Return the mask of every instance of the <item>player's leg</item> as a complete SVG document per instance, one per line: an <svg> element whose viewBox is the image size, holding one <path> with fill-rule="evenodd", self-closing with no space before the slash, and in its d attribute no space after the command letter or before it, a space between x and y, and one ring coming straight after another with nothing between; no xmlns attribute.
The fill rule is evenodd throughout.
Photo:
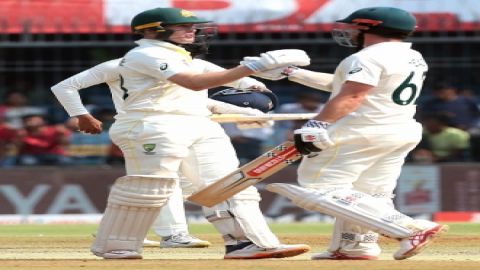
<svg viewBox="0 0 480 270"><path fill-rule="evenodd" d="M373 194L386 205L392 207L391 196L405 156L409 149L414 146L419 138L420 130L416 124L409 128L413 131L406 135L400 132L396 135L390 136L391 130L382 134L382 131L364 129L360 131L336 132L339 134L346 134L335 148L328 149L317 156L304 158L299 168L299 183L308 188L323 190L334 189L350 189L354 188L368 194ZM364 258L377 255L381 252L374 240L378 239L367 228L363 228L356 223L352 223L344 220L341 228L337 227L336 234L337 240L333 240L329 251L338 253L332 258L347 259L357 257ZM328 253L318 255L323 259ZM368 136L361 136L364 132L369 132ZM389 166L377 166L384 163ZM342 235L350 239L342 239ZM357 132L361 134L351 134Z"/></svg>
<svg viewBox="0 0 480 270"><path fill-rule="evenodd" d="M393 208L393 189L394 189L407 153L417 144L413 141L411 144L407 144L403 147L398 148L390 152L385 151L385 155L377 160L375 164L366 169L354 183L354 189L369 194L385 203ZM377 259L381 252L381 250L378 244L379 235L367 228L363 228L353 223L342 221L343 226L339 236L341 243L332 257L347 259L368 260ZM328 252L311 257L315 259L324 259Z"/></svg>
<svg viewBox="0 0 480 270"><path fill-rule="evenodd" d="M182 157L186 155L188 151L186 147L178 146L169 137L160 135L160 129L156 125L159 121L148 122L134 119L130 121L118 121L113 124L109 132L113 142L120 147L125 158L127 176L117 179L111 190L105 212L94 242L91 249L95 255L110 259L118 259L141 258L142 244L147 233L154 220L158 215L160 208L164 205L171 194L175 185Z"/></svg>
<svg viewBox="0 0 480 270"><path fill-rule="evenodd" d="M226 259L245 259L287 257L297 255L308 251L309 247L305 245L282 245L276 236L271 232L259 207L260 196L255 187L250 187L224 202L211 208L203 208L206 217L224 237L226 248ZM238 165L238 160L229 139L219 125L212 122L203 130L209 130L204 139L192 146L191 153L185 162L183 173L187 178L193 180L197 188L204 186L217 180L237 169Z"/></svg>
<svg viewBox="0 0 480 270"><path fill-rule="evenodd" d="M378 241L379 235L371 230L365 229L355 224L346 221L340 218L335 218L334 227L329 246L326 251L312 255L312 260L376 260L381 252L380 248L377 243Z"/></svg>
<svg viewBox="0 0 480 270"><path fill-rule="evenodd" d="M140 259L142 251L142 243L153 221L157 216L160 209L167 201L173 190L175 183L174 179L162 178L149 175L128 175L123 177L118 178L112 187L109 196L106 209L103 216L94 242L91 248L92 252L96 255L108 259Z"/></svg>
<svg viewBox="0 0 480 270"><path fill-rule="evenodd" d="M337 147L328 149L317 155L308 156L303 158L298 170L298 181L303 185L310 188L321 188L337 186L348 188L353 188L355 182L364 170L373 164L381 153L380 151L375 151L366 147L367 142L355 141L362 144L361 149L357 149L357 145L352 145L345 143ZM312 259L319 260L323 259L332 260L367 260L376 259L381 251L377 243L378 235L370 230L362 228L356 224L352 224L340 218L336 218L330 244L327 251L313 255Z"/></svg>
<svg viewBox="0 0 480 270"><path fill-rule="evenodd" d="M401 169L404 163L406 157L411 150L414 149L420 139L420 136L414 136L415 133L420 134L420 125L413 124L410 129L412 136L402 136L402 138L398 138L397 136L392 136L391 139L392 144L389 151L385 151L385 155L381 158L373 165L363 172L359 179L354 184L357 190L370 194L378 198L388 205L394 208L393 200L393 192L397 184L397 180L401 173ZM398 253L394 256L398 259L403 256ZM384 140L389 136L381 136ZM416 252L418 252L419 248L416 248ZM416 128L418 132L414 132Z"/></svg>
<svg viewBox="0 0 480 270"><path fill-rule="evenodd" d="M250 187L240 192L230 199L212 208L203 208L206 217L216 228L223 236L226 246L226 250L225 259L246 259L269 258L278 258L294 256L307 252L310 248L305 245L285 245L280 243L278 239L271 231L259 207L260 196L255 187Z"/></svg>
<svg viewBox="0 0 480 270"><path fill-rule="evenodd" d="M267 190L283 195L292 200L292 202L298 206L306 209L323 213L339 218L366 228L370 228L374 231L391 238L400 240L400 248L394 255L394 259L404 259L412 256L418 253L431 242L431 240L447 230L448 226L438 224L427 220L415 220L397 211L391 207L382 203L381 201L367 194L349 189L314 190L288 184L271 184L267 186Z"/></svg>
<svg viewBox="0 0 480 270"><path fill-rule="evenodd" d="M152 246L166 248L198 248L207 247L211 245L208 241L202 240L189 234L187 222L185 215L184 202L180 183L177 182L173 193L164 207L162 207L158 216L155 220L152 228L157 235L161 237L161 242L153 241ZM146 238L143 245L146 246Z"/></svg>
<svg viewBox="0 0 480 270"><path fill-rule="evenodd" d="M417 139L414 135L410 138L406 135L402 135L402 141L398 138L389 138L384 135L379 135L375 141L369 133L371 142L359 139L352 142L345 139L342 145L332 149L328 149L316 157L304 158L299 168L299 182L309 190L317 190L329 195L319 197L341 203L357 205L357 199L363 203L362 207L368 210L370 215L380 217L380 219L397 218L404 221L404 226L390 232L390 235L399 234L406 227L416 224L412 219L393 209L391 202L391 193L396 184L396 179L400 172L400 167L407 152L415 143ZM328 210L322 212L344 220L344 233L354 233L352 239L362 240L368 230L373 228L377 231L382 230L373 226L378 222L372 220L372 224L360 223L353 218L346 219L346 215ZM358 241L344 241L340 240L337 249L348 256L371 255L378 250L375 243L362 243ZM425 222L423 226L418 226L418 230L404 231L408 236L417 231L428 230L439 224ZM366 193L375 194L383 194L382 198L374 198ZM365 192L353 191L354 187ZM386 162L389 166L377 166ZM396 258L401 257L397 252ZM306 201L303 205L309 205Z"/></svg>

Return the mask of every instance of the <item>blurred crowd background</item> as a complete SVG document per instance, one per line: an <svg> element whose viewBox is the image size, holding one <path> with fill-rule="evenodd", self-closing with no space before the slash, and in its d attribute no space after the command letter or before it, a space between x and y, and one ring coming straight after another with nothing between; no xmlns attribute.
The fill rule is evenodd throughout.
<svg viewBox="0 0 480 270"><path fill-rule="evenodd" d="M115 112L107 85L99 85L80 91L82 99L92 113L104 122L105 131L100 135L90 135L77 132L75 119L70 118L57 102L50 90L51 86L68 77L102 62L119 57L132 48L137 37L129 33L127 17L122 29L98 24L86 17L81 21L70 18L71 10L60 16L62 8L73 6L83 14L88 14L88 8L98 5L127 5L137 1L120 0L34 1L8 1L1 2L4 17L0 21L0 167L58 165L72 166L79 165L111 165L122 164L123 160L120 152L110 141L108 134L109 125L114 121ZM417 101L418 109L417 119L424 125L424 139L408 158L409 163L468 162L480 162L480 55L480 18L476 17L479 7L471 5L476 1L462 0L456 4L473 17L467 22L462 21L456 9L448 11L452 4L447 1L355 1L366 5L377 2L394 3L410 2L409 7L432 14L415 13L419 20L419 31L410 39L414 44L414 48L422 52L430 68L421 96ZM284 25L280 21L268 28L256 23L253 31L248 31L248 26L222 22L217 35L211 42L210 53L206 56L207 60L227 68L235 66L243 57L274 49L295 48L306 50L312 59L312 63L307 69L331 73L340 60L354 51L334 44L329 33L334 18L328 18L329 22L316 25L305 25L306 19L297 12L297 17L289 16ZM236 148L240 159L244 163L256 157L267 149L289 138L291 131L300 126L301 122L285 121L276 123L272 129L239 130L232 124L225 124L225 128ZM328 98L328 94L284 80L263 82L280 97L280 106L274 110L278 113L318 112ZM53 10L51 5L57 5L58 10L45 19L48 24L44 29L38 26L38 11L28 10L30 4L40 4ZM201 10L202 3L211 1L142 1L146 10L156 2ZM328 2L339 4L346 1L263 1L282 6L281 2L307 6L319 10ZM413 2L429 2L441 11L433 11L420 3L414 7ZM216 1L237 4L242 1ZM350 10L346 10L338 15L348 14ZM254 12L249 17L256 19Z"/></svg>

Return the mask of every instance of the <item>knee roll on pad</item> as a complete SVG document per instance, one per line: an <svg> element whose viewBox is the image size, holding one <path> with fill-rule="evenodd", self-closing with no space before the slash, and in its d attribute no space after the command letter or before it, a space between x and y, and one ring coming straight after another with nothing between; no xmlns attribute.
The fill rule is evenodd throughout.
<svg viewBox="0 0 480 270"><path fill-rule="evenodd" d="M175 179L168 179L156 177L144 176L125 176L118 179L112 187L108 200L108 203L136 207L158 207L162 206L173 192L175 185Z"/></svg>
<svg viewBox="0 0 480 270"><path fill-rule="evenodd" d="M237 244L241 241L249 240L261 247L268 248L274 248L280 245L278 238L272 233L259 207L260 195L255 187L249 187L228 200L211 208L203 208L207 220L210 221L223 236L226 245L233 245Z"/></svg>
<svg viewBox="0 0 480 270"><path fill-rule="evenodd" d="M115 250L129 250L141 253L142 242L154 220L158 215L160 209L166 202L169 197L173 192L175 185L175 179L162 178L151 176L130 175L118 178L113 186L109 195L107 206L94 242L91 249L93 253L101 256L103 253Z"/></svg>

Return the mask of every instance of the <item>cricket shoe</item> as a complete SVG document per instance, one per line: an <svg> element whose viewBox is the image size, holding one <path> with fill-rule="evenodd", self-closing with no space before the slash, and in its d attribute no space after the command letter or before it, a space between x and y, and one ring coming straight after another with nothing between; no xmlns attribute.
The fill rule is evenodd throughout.
<svg viewBox="0 0 480 270"><path fill-rule="evenodd" d="M377 260L379 256L369 255L349 255L342 253L338 251L333 252L327 251L321 253L315 254L310 258L313 260Z"/></svg>
<svg viewBox="0 0 480 270"><path fill-rule="evenodd" d="M290 245L282 244L278 247L274 248L263 248L258 246L251 242L245 242L236 245L232 245L226 246L226 253L223 259L255 259L278 258L282 258L296 256L307 252L311 249L308 245L300 244L294 245Z"/></svg>
<svg viewBox="0 0 480 270"><path fill-rule="evenodd" d="M393 255L394 259L399 260L406 259L415 255L419 253L425 249L429 244L431 244L433 239L448 231L449 227L446 225L438 225L438 224L432 228L423 230L418 232L411 236L400 240L400 249Z"/></svg>
<svg viewBox="0 0 480 270"><path fill-rule="evenodd" d="M181 234L177 234L166 237L162 237L162 239L160 245L161 248L203 248L208 247L212 244L210 242L203 240L200 239L186 233L179 233Z"/></svg>
<svg viewBox="0 0 480 270"><path fill-rule="evenodd" d="M146 238L145 238L143 242L143 247L160 247L160 242L158 241L150 240Z"/></svg>
<svg viewBox="0 0 480 270"><path fill-rule="evenodd" d="M104 258L105 259L141 259L143 258L141 254L135 251L127 250L114 250L112 251L106 252L100 255L96 255Z"/></svg>

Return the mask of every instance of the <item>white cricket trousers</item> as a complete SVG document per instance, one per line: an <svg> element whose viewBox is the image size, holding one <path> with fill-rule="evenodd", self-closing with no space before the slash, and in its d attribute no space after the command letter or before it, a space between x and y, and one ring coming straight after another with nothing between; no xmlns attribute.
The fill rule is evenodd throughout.
<svg viewBox="0 0 480 270"><path fill-rule="evenodd" d="M204 116L174 115L147 115L147 113L127 113L127 117L117 119L110 129L110 135L113 142L121 149L124 154L127 174L155 175L167 178L179 178L178 174L179 168L185 177L191 181L195 189L197 189L223 177L237 168L239 163L229 137L225 133L221 126L217 123Z"/></svg>
<svg viewBox="0 0 480 270"><path fill-rule="evenodd" d="M303 158L298 170L298 182L303 186L316 189L335 188L352 188L370 194L392 194L395 187L407 154L420 142L422 134L422 127L419 123L412 121L412 123L380 126L356 125L333 125L329 132L331 139L335 142L335 146L327 149L315 155L307 156Z"/></svg>

